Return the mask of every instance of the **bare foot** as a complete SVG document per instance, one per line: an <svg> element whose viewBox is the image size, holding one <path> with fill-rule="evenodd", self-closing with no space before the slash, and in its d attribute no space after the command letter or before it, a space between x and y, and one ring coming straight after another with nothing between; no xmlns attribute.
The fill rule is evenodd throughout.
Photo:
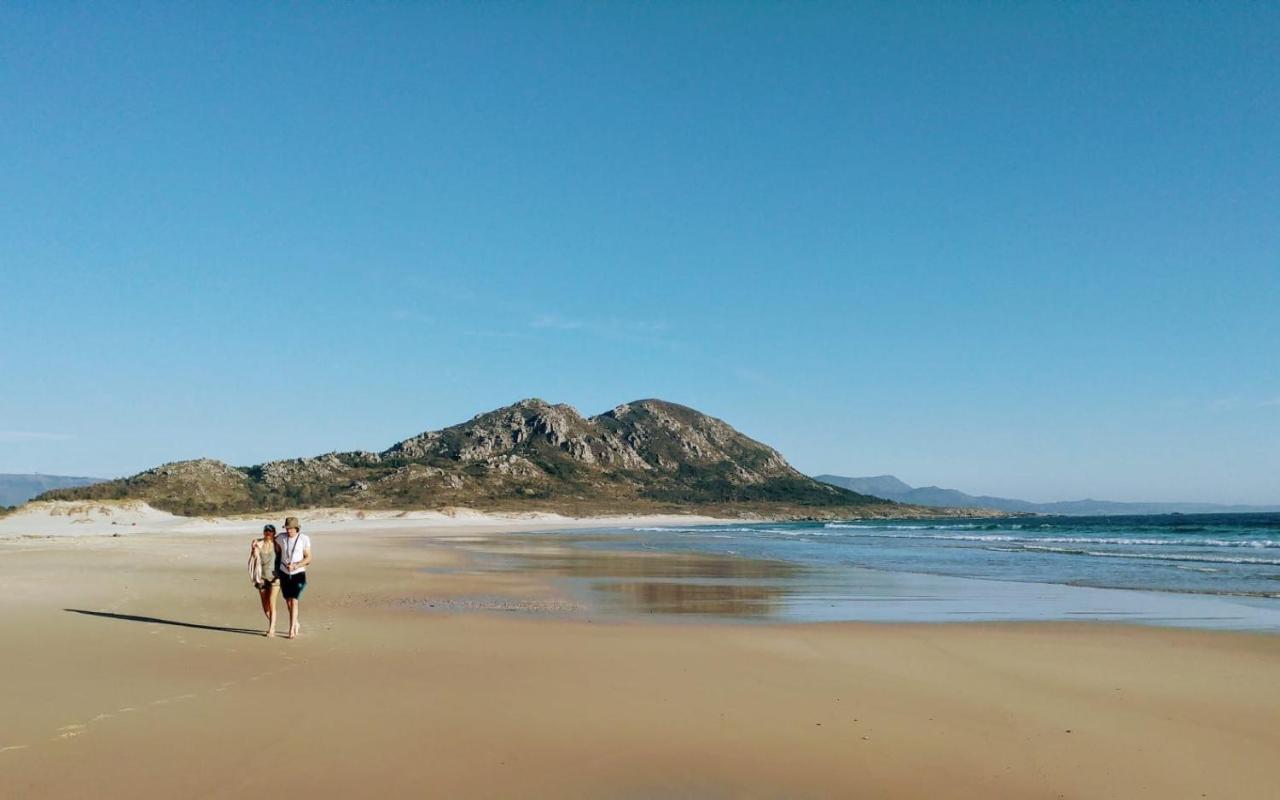
<svg viewBox="0 0 1280 800"><path fill-rule="evenodd" d="M274 629L273 629L266 631L266 638L274 638L276 634L275 633Z"/></svg>

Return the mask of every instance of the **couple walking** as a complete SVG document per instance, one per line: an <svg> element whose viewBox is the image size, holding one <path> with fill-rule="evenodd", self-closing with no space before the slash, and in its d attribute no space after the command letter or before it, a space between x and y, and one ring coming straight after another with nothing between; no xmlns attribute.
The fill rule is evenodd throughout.
<svg viewBox="0 0 1280 800"><path fill-rule="evenodd" d="M298 517L288 517L284 523L285 532L277 534L275 526L270 524L264 526L262 537L252 542L248 566L250 577L261 598L262 609L268 621L267 637L275 637L277 592L284 596L289 612L289 639L295 638L300 632L299 612L300 598L306 585L306 568L311 563L312 553L310 538L302 533Z"/></svg>

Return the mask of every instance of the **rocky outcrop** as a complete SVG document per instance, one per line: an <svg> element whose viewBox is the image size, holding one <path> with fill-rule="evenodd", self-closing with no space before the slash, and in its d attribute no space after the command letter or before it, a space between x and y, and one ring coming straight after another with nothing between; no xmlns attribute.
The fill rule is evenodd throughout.
<svg viewBox="0 0 1280 800"><path fill-rule="evenodd" d="M259 467L257 477L269 490L286 491L291 487L341 481L352 470L335 454L331 453L313 458L303 458L270 462Z"/></svg>

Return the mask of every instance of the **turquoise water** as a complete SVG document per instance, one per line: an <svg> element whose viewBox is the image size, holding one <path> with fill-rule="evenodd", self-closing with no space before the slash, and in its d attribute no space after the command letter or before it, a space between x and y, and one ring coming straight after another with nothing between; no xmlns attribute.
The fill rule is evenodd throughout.
<svg viewBox="0 0 1280 800"><path fill-rule="evenodd" d="M1107 619L1190 626L1280 630L1280 514L1258 515L1183 515L1128 517L1060 517L735 524L680 527L650 527L550 534L577 552L648 551L655 554L733 556L793 566L793 572L772 577L705 574L646 576L642 585L605 574L573 573L571 589L589 605L658 614L728 615L789 621L852 620L886 621Z"/></svg>

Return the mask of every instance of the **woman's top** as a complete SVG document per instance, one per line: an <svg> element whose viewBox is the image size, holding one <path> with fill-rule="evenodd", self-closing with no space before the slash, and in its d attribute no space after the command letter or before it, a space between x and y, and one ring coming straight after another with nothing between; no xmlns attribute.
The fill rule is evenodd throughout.
<svg viewBox="0 0 1280 800"><path fill-rule="evenodd" d="M312 546L308 536L299 532L296 537L291 537L286 533L277 534L276 545L279 549L280 555L279 565L281 573L289 575L302 574L306 568L300 564L304 559L306 551Z"/></svg>
<svg viewBox="0 0 1280 800"><path fill-rule="evenodd" d="M270 582L277 579L275 550L272 542L259 539L252 550L248 566L251 579L256 583L261 582Z"/></svg>

